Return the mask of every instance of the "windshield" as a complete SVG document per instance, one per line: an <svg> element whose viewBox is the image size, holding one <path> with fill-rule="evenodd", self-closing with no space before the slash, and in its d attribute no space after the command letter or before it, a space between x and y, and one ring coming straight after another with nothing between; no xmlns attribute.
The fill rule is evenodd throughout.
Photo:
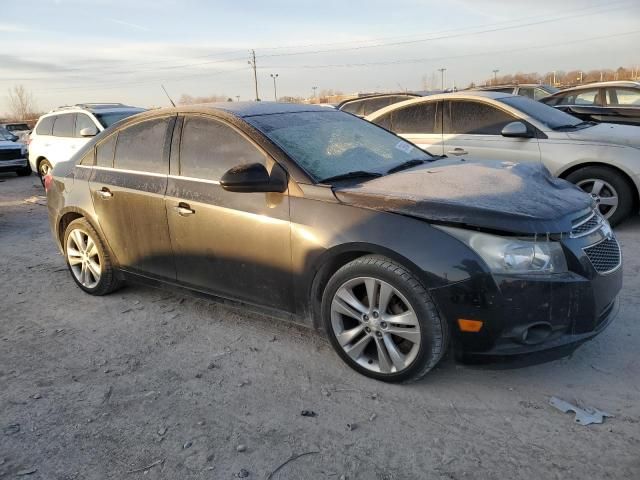
<svg viewBox="0 0 640 480"><path fill-rule="evenodd" d="M0 131L0 141L14 141L16 137L13 135L7 132L7 133Z"/></svg>
<svg viewBox="0 0 640 480"><path fill-rule="evenodd" d="M131 110L129 111L123 111L104 113L96 113L95 116L103 126L105 129L109 127L115 123L123 119L128 117L142 112L144 110Z"/></svg>
<svg viewBox="0 0 640 480"><path fill-rule="evenodd" d="M430 161L433 157L406 141L369 122L339 111L315 112L309 112L278 114L249 117L245 119L257 128L278 145L301 167L317 181L356 171L385 174L392 168L411 160Z"/></svg>
<svg viewBox="0 0 640 480"><path fill-rule="evenodd" d="M497 100L516 109L524 113L534 119L542 123L551 129L556 129L562 127L574 127L582 123L580 119L542 103L522 96L515 96L511 97L504 97Z"/></svg>

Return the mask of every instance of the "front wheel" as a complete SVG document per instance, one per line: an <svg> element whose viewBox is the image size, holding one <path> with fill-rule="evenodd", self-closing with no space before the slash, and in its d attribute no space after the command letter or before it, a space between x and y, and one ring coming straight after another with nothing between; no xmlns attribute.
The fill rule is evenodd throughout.
<svg viewBox="0 0 640 480"><path fill-rule="evenodd" d="M115 290L120 286L120 282L113 267L109 254L96 230L85 218L80 218L71 222L66 228L64 238L65 255L68 267L74 280L81 289L93 295L105 295Z"/></svg>
<svg viewBox="0 0 640 480"><path fill-rule="evenodd" d="M322 303L322 315L325 329L335 350L346 363L361 374L380 380L390 382L410 381L419 379L435 366L445 353L448 342L448 326L440 317L432 300L418 279L401 265L385 257L374 255L369 255L357 259L340 268L330 279L324 291Z"/></svg>
<svg viewBox="0 0 640 480"><path fill-rule="evenodd" d="M588 193L598 202L598 207L601 214L614 226L618 224L631 214L633 206L633 191L626 179L619 173L611 168L598 166L583 167L573 172L565 178L575 184Z"/></svg>

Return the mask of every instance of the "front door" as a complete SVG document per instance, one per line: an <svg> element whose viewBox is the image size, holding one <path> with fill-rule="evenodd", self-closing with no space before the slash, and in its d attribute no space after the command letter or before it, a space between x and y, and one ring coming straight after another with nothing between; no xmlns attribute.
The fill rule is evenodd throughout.
<svg viewBox="0 0 640 480"><path fill-rule="evenodd" d="M224 297L288 311L292 310L292 289L289 202L288 193L242 193L225 191L219 184L220 177L233 166L249 163L263 163L270 172L274 164L273 160L236 128L211 117L194 115L185 117L179 143L174 138L174 145L180 144L178 169L173 164L177 156L172 155L172 172L167 187L166 208L174 255L178 281L190 287L217 294Z"/></svg>
<svg viewBox="0 0 640 480"><path fill-rule="evenodd" d="M96 163L89 183L96 213L107 242L121 267L131 272L164 279L175 280L175 271L168 228L164 199L167 184L171 131L175 122L175 115L139 122L114 133L96 146Z"/></svg>
<svg viewBox="0 0 640 480"><path fill-rule="evenodd" d="M443 132L445 154L449 156L468 156L474 160L494 160L515 162L519 163L533 161L540 162L541 156L537 138L511 138L503 137L501 133L504 126L515 121L521 121L527 123L507 112L493 105L470 100L445 101L443 119Z"/></svg>

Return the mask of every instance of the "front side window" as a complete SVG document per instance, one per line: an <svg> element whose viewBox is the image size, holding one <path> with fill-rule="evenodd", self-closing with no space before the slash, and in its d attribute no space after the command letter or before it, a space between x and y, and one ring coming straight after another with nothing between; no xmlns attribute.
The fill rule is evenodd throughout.
<svg viewBox="0 0 640 480"><path fill-rule="evenodd" d="M558 99L558 101L553 105L595 105L598 94L598 89L588 89L568 93Z"/></svg>
<svg viewBox="0 0 640 480"><path fill-rule="evenodd" d="M575 126L582 123L581 120L560 110L554 108L544 103L535 101L521 96L515 96L513 97L507 97L499 99L500 102L513 108L531 118L543 124L552 129L563 127Z"/></svg>
<svg viewBox="0 0 640 480"><path fill-rule="evenodd" d="M448 127L445 127L445 133L460 134L493 135L500 135L505 125L518 119L491 105L470 101L451 101L449 104L449 118ZM507 97L510 98L519 98L517 97Z"/></svg>
<svg viewBox="0 0 640 480"><path fill-rule="evenodd" d="M98 144L96 148L96 165L100 167L105 167L112 168L114 163L114 156L117 134L113 134L105 140Z"/></svg>
<svg viewBox="0 0 640 480"><path fill-rule="evenodd" d="M364 100L359 100L355 101L352 101L342 106L339 110L359 116L365 116L364 112L365 108Z"/></svg>
<svg viewBox="0 0 640 480"><path fill-rule="evenodd" d="M219 180L225 172L234 167L243 164L258 163L265 164L265 155L241 134L231 127L211 118L195 116L186 118L183 126L180 150L180 175L185 176L213 180Z"/></svg>
<svg viewBox="0 0 640 480"><path fill-rule="evenodd" d="M611 106L640 106L640 89L624 88L611 88L607 90L607 104Z"/></svg>
<svg viewBox="0 0 640 480"><path fill-rule="evenodd" d="M80 132L85 128L90 128L92 127L97 130L93 122L87 114L78 113L76 117L75 132L75 137L80 137L82 136Z"/></svg>
<svg viewBox="0 0 640 480"><path fill-rule="evenodd" d="M154 173L168 173L168 164L164 155L167 130L170 123L170 117L165 117L144 121L125 128L119 131L117 138L114 163L114 168Z"/></svg>
<svg viewBox="0 0 640 480"><path fill-rule="evenodd" d="M431 161L433 157L406 141L374 124L339 111L327 112L309 111L305 112L265 115L244 118L286 152L292 159L316 181L355 171L364 171L384 174L390 169L411 160Z"/></svg>
<svg viewBox="0 0 640 480"><path fill-rule="evenodd" d="M60 137L72 137L74 133L75 114L62 114L57 117L54 124L53 129L53 135Z"/></svg>
<svg viewBox="0 0 640 480"><path fill-rule="evenodd" d="M49 116L51 117L46 117L41 120L38 124L36 130L36 135L52 135L53 126L56 116Z"/></svg>

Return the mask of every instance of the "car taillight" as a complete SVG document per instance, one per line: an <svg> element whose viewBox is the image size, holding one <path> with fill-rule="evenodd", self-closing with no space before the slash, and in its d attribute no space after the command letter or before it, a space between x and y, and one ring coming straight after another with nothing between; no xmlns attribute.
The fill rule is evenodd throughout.
<svg viewBox="0 0 640 480"><path fill-rule="evenodd" d="M44 187L46 192L48 192L51 187L53 181L53 177L51 173L52 172L50 172L45 175L43 183L44 183Z"/></svg>

